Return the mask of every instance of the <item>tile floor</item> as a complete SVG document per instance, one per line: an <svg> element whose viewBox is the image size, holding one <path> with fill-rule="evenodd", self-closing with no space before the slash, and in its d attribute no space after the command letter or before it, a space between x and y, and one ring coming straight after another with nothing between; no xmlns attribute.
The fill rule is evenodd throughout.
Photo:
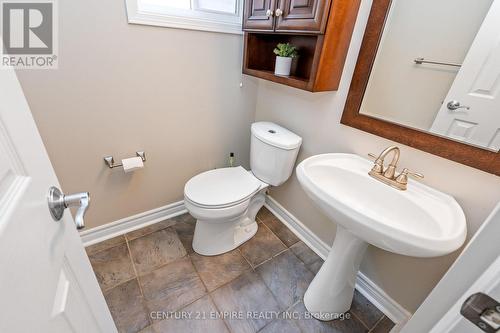
<svg viewBox="0 0 500 333"><path fill-rule="evenodd" d="M188 213L91 246L86 249L98 280L119 332L164 333L202 332L207 333L229 332L233 333L312 332L389 332L394 324L363 296L356 292L348 319L325 322L321 322L309 317L302 302L304 293L323 261L274 216L265 207L258 213L259 230L252 239L233 251L219 256L207 257L194 253L191 246L195 221Z"/></svg>

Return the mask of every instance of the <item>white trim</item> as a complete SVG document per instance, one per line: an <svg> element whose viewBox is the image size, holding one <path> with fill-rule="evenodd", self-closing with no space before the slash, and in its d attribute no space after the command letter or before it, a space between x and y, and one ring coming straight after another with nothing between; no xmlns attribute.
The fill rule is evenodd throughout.
<svg viewBox="0 0 500 333"><path fill-rule="evenodd" d="M356 282L356 289L366 298L396 324L391 333L399 332L409 319L411 317L411 313L393 299L381 288L360 271L358 274Z"/></svg>
<svg viewBox="0 0 500 333"><path fill-rule="evenodd" d="M238 6L236 15L220 14L203 11L197 11L191 15L184 15L182 10L176 11L167 11L139 8L138 0L126 0L126 6L128 19L128 23L135 24L158 26L164 27L206 31L235 34L243 35L242 26L242 22L243 0L238 0Z"/></svg>
<svg viewBox="0 0 500 333"><path fill-rule="evenodd" d="M356 283L356 289L397 325L394 328L391 332L398 332L410 317L411 313L393 299L382 289L361 272L358 272ZM300 239L317 254L322 258L326 259L331 247L324 242L292 214L288 211L273 198L267 195L265 206Z"/></svg>
<svg viewBox="0 0 500 333"><path fill-rule="evenodd" d="M80 236L85 247L144 227L161 221L170 218L183 214L188 212L187 211L182 200L168 205L144 212L131 216L97 227L80 232Z"/></svg>

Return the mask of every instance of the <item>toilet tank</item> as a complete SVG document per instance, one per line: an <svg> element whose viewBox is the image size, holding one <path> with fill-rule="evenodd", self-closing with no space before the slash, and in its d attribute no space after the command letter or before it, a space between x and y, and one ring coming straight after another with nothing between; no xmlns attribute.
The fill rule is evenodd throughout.
<svg viewBox="0 0 500 333"><path fill-rule="evenodd" d="M302 138L288 130L276 124L269 122L257 122L252 124L251 129L251 150L250 159L251 169L253 173L257 178L266 183L275 186L281 185L289 178L293 170L299 149L302 142Z"/></svg>

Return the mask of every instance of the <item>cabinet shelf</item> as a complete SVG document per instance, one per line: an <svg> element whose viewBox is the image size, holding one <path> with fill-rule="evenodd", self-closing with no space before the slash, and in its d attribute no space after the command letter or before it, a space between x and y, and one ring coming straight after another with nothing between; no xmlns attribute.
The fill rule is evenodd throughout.
<svg viewBox="0 0 500 333"><path fill-rule="evenodd" d="M250 75L274 82L305 90L308 90L308 86L309 80L305 78L303 78L292 76L287 76L289 77L274 75L274 71L264 70L250 69L246 69L243 73Z"/></svg>
<svg viewBox="0 0 500 333"><path fill-rule="evenodd" d="M309 2L311 7L296 7L292 0L272 1L264 1L258 6L254 6L255 0L246 0L243 26L245 31L245 43L244 50L243 73L278 83L313 92L324 91L333 91L338 89L342 72L359 6L361 0L316 0ZM299 56L293 60L291 76L287 77L274 75L275 61L276 57L273 50L278 43L290 43L298 48ZM280 8L280 17L262 14L274 12ZM316 10L315 15L308 14L307 9L314 13L314 8L321 8L321 13ZM261 8L257 12L254 8Z"/></svg>

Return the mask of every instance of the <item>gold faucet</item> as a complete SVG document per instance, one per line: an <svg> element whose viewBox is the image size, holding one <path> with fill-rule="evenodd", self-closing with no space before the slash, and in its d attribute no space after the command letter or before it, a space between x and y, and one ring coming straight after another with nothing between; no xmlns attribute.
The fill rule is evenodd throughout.
<svg viewBox="0 0 500 333"><path fill-rule="evenodd" d="M400 155L400 149L396 146L392 146L383 150L377 158L374 154L369 154L370 157L375 158L374 165L368 174L372 177L390 186L400 190L407 190L408 175L421 178L425 177L421 174L413 172L406 168L405 167L400 174L396 176L396 170ZM388 167L384 169L384 160L391 151L393 153L393 157Z"/></svg>

